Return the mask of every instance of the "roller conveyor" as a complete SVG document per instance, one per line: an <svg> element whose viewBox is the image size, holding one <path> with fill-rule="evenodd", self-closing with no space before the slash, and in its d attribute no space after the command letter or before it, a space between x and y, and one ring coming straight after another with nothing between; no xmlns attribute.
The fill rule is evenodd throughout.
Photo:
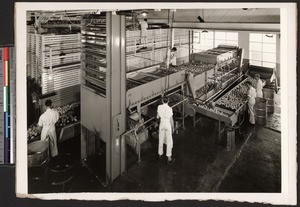
<svg viewBox="0 0 300 207"><path fill-rule="evenodd" d="M216 106L208 106L197 100L190 105L195 109L196 112L225 123L231 126L235 125L238 120L238 115L239 113L244 107L247 102L245 98L244 100L244 95L247 94L247 90L244 86L245 81L249 79L245 78L243 80L235 82L229 89L228 91L225 91L217 97L216 97L211 103ZM229 101L228 97L232 97L237 101L233 104L231 98Z"/></svg>

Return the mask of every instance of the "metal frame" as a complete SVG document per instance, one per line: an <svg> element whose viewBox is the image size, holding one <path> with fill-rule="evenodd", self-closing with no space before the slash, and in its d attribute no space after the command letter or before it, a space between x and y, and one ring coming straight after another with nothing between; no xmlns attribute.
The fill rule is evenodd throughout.
<svg viewBox="0 0 300 207"><path fill-rule="evenodd" d="M140 140L136 133L139 128L145 125L151 121L156 120L156 117L151 117L151 118L144 122L140 124L134 128L130 130L125 132L123 135L125 140L125 136L132 132L134 132L136 140L137 140L137 147L138 151L137 156L137 163L139 164L142 162L141 157L141 145ZM175 93L182 92L183 96L182 95L182 100L175 104L170 107L172 108L178 105L182 104L182 125L177 127L174 131L178 130L181 126L184 130L185 126L185 120L184 120L186 116L185 117L184 105L188 98L184 97L184 84L182 84L178 89L173 92L168 94L167 96L169 96ZM140 104L137 108L137 112L138 112L143 108L150 105L154 104L160 101L160 97L162 96L158 96L157 98L156 96L156 100L142 107ZM154 123L144 128L141 132L142 133L144 132L152 126L158 123L158 121L155 121ZM135 111L131 111L132 113Z"/></svg>
<svg viewBox="0 0 300 207"><path fill-rule="evenodd" d="M106 44L106 60L107 62L105 88L106 92L105 96L98 91L85 85L82 85L81 90L81 112L82 116L81 120L83 126L98 135L106 142L106 170L108 177L108 182L111 182L125 171L125 141L121 136L125 131L125 118L126 114L125 101L126 88L125 81L126 76L125 51L125 16L111 14L113 12L106 12ZM83 148L82 149L82 159L86 156L85 146L87 138L83 132L81 138Z"/></svg>

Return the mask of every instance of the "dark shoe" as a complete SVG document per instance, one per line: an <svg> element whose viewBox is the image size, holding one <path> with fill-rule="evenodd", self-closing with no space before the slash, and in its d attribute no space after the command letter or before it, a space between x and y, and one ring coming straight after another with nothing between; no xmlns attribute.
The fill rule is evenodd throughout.
<svg viewBox="0 0 300 207"><path fill-rule="evenodd" d="M168 159L167 164L168 165L170 165L174 163L175 162L175 158L171 158L173 159L170 161Z"/></svg>
<svg viewBox="0 0 300 207"><path fill-rule="evenodd" d="M160 161L163 160L163 155L159 155L159 159Z"/></svg>

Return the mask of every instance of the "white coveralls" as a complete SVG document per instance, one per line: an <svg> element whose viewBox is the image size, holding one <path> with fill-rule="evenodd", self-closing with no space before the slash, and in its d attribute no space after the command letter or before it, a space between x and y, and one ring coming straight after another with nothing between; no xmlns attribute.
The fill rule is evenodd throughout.
<svg viewBox="0 0 300 207"><path fill-rule="evenodd" d="M254 109L256 94L256 90L251 86L248 92L248 98L249 96L248 102L248 106L249 120L251 124L255 124L255 118Z"/></svg>
<svg viewBox="0 0 300 207"><path fill-rule="evenodd" d="M176 59L175 52L171 52L170 55L170 65L171 63L174 67L176 64Z"/></svg>
<svg viewBox="0 0 300 207"><path fill-rule="evenodd" d="M175 66L176 64L176 59L175 52L170 50L169 49L165 60L165 62L166 66L171 64L171 65ZM168 62L169 60L169 64Z"/></svg>
<svg viewBox="0 0 300 207"><path fill-rule="evenodd" d="M140 24L141 28L141 44L146 44L148 43L147 39L147 35L148 23L146 21L142 21Z"/></svg>
<svg viewBox="0 0 300 207"><path fill-rule="evenodd" d="M159 139L158 154L161 155L163 154L163 144L166 144L167 146L166 156L171 158L173 145L172 134L173 120L172 115L173 117L173 111L171 107L166 103L163 104L158 106L157 115L159 118L160 116L159 135Z"/></svg>
<svg viewBox="0 0 300 207"><path fill-rule="evenodd" d="M263 84L261 79L258 79L256 86L256 89L257 97L262 98L263 98L262 87L263 89Z"/></svg>
<svg viewBox="0 0 300 207"><path fill-rule="evenodd" d="M59 119L59 114L56 110L50 109L49 108L40 116L38 124L41 128L42 127L41 135L41 139L42 141L45 140L50 142L50 146L51 156L53 157L57 155L58 153L57 142L57 138L56 133L55 124Z"/></svg>

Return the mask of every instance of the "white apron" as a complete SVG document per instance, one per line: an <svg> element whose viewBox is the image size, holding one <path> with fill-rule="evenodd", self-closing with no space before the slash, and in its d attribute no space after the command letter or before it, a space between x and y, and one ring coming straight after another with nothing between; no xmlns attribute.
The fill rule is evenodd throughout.
<svg viewBox="0 0 300 207"><path fill-rule="evenodd" d="M54 125L52 126L43 126L41 134L41 139L42 141L46 140L46 141L48 140L50 144L50 148L51 156L53 157L57 155L58 154L57 141L56 130Z"/></svg>
<svg viewBox="0 0 300 207"><path fill-rule="evenodd" d="M166 120L161 120L161 122L159 128L159 147L158 154L161 155L163 154L163 144L166 144L167 146L166 156L170 157L172 154L173 143L172 136L172 129L170 119Z"/></svg>
<svg viewBox="0 0 300 207"><path fill-rule="evenodd" d="M249 121L251 124L255 124L255 118L254 109L256 94L256 90L252 87L251 86L248 92L248 98L249 96L248 103L248 109L249 117Z"/></svg>

